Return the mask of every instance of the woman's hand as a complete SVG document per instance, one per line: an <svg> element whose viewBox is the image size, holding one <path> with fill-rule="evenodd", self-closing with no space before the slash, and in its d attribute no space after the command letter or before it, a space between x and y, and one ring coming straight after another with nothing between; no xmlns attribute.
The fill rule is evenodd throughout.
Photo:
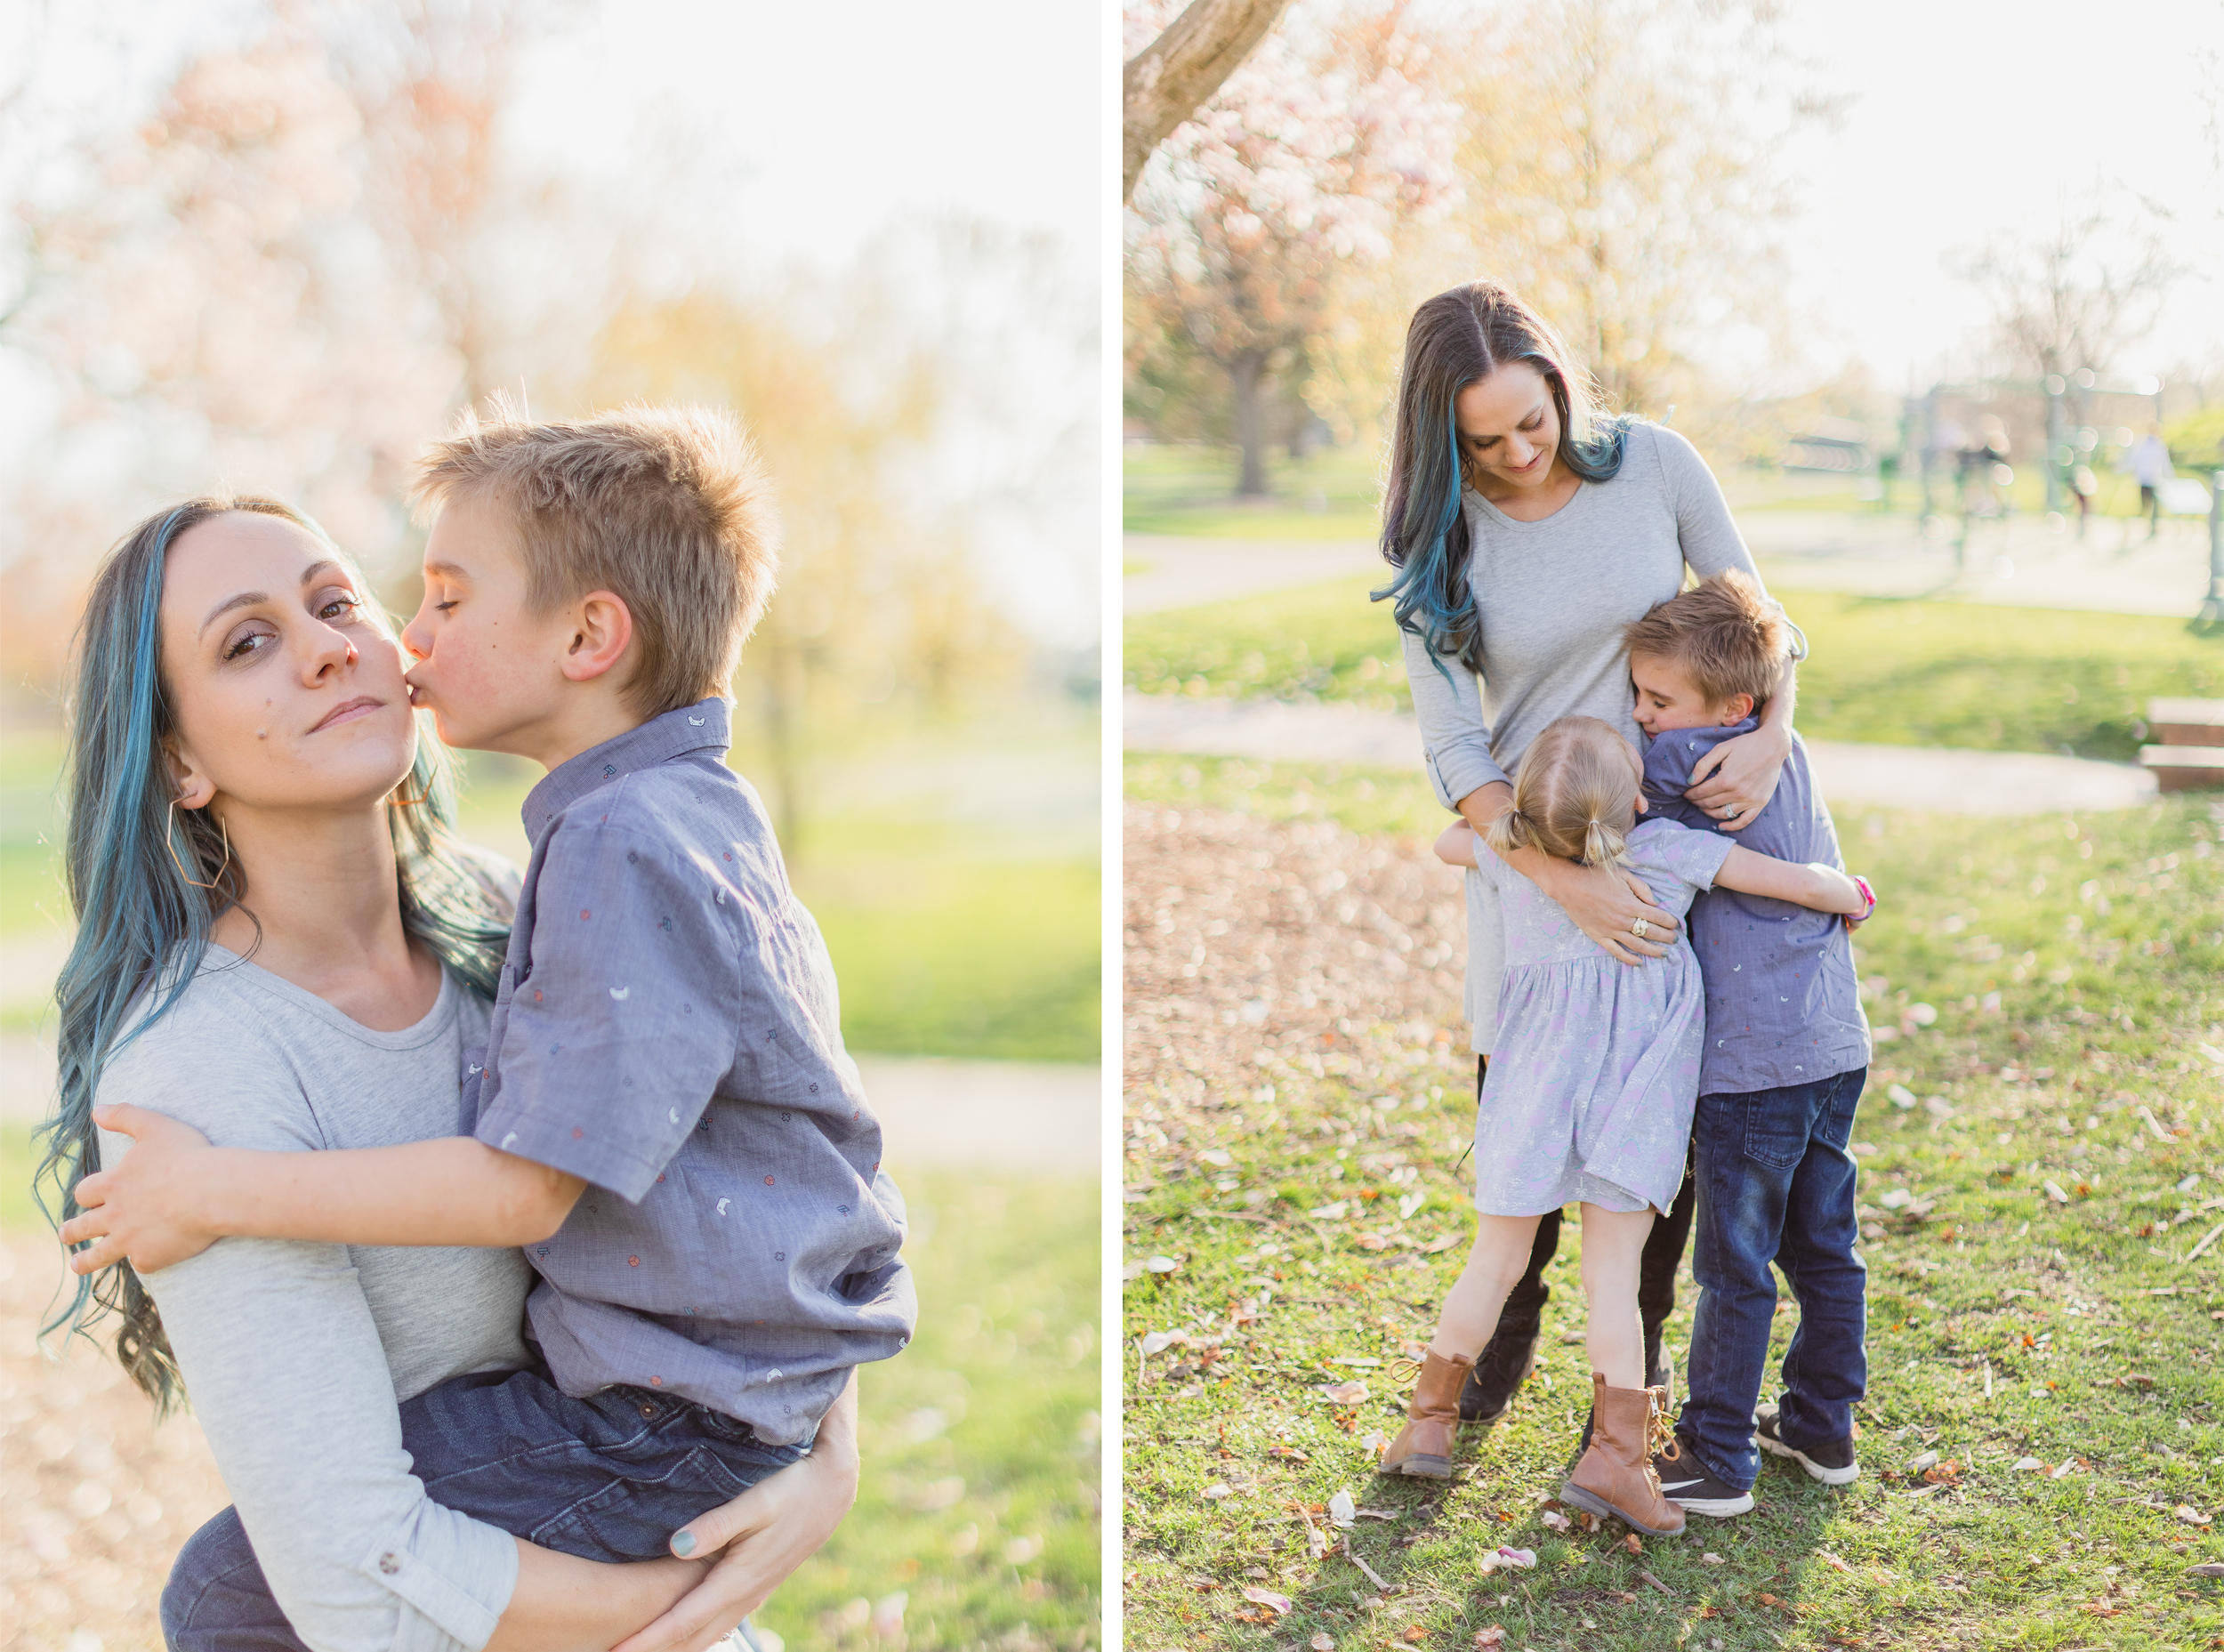
<svg viewBox="0 0 2224 1652"><path fill-rule="evenodd" d="M693 1521L673 1540L673 1552L712 1561L705 1579L665 1614L616 1648L613 1652L704 1652L766 1600L777 1586L820 1548L848 1514L857 1495L859 1464L855 1434L856 1379L853 1372L850 1385L821 1426L810 1455Z"/></svg>
<svg viewBox="0 0 2224 1652"><path fill-rule="evenodd" d="M1721 825L1722 831L1743 831L1771 799L1792 747L1788 728L1765 723L1752 732L1721 742L1704 755L1694 768L1692 782L1683 795Z"/></svg>
<svg viewBox="0 0 2224 1652"><path fill-rule="evenodd" d="M72 1253L68 1266L77 1275L91 1275L125 1259L142 1276L201 1253L219 1236L200 1227L191 1197L197 1181L191 1157L212 1150L206 1139L192 1127L153 1111L125 1103L93 1108L93 1118L102 1129L131 1138L134 1145L115 1165L81 1180L74 1192L82 1213L63 1225L59 1235L66 1246L93 1241L87 1249Z"/></svg>
<svg viewBox="0 0 2224 1652"><path fill-rule="evenodd" d="M1512 862L1556 902L1576 927L1618 962L1633 966L1664 955L1676 938L1680 921L1656 904L1650 889L1634 874L1618 866L1584 866L1528 850L1540 864L1535 871L1518 859ZM1646 928L1640 939L1635 925L1641 921Z"/></svg>

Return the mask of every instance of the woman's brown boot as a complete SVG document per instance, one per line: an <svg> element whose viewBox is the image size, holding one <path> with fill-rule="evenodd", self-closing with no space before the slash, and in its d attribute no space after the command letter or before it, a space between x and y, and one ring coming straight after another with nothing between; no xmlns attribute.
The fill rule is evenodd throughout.
<svg viewBox="0 0 2224 1652"><path fill-rule="evenodd" d="M1684 1511L1664 1497L1651 1459L1656 1451L1671 1460L1680 1455L1666 1410L1666 1391L1660 1388L1629 1390L1608 1387L1603 1375L1593 1373L1592 1440L1559 1494L1561 1500L1600 1517L1618 1517L1637 1530L1654 1536L1679 1534L1685 1526Z"/></svg>
<svg viewBox="0 0 2224 1652"><path fill-rule="evenodd" d="M1457 1427L1459 1398L1473 1360L1446 1358L1430 1350L1425 1356L1408 1408L1408 1420L1381 1461L1381 1472L1446 1479L1453 1474L1453 1456Z"/></svg>

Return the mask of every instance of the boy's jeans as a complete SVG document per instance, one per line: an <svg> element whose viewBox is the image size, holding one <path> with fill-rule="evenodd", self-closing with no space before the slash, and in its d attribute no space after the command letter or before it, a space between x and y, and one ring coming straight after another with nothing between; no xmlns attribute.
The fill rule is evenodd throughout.
<svg viewBox="0 0 2224 1652"><path fill-rule="evenodd" d="M617 1386L581 1400L564 1395L541 1369L456 1377L409 1400L400 1409L404 1444L431 1500L551 1549L599 1561L666 1557L673 1532L803 1456L804 1447L774 1447L757 1440L748 1427L698 1405L646 1390ZM196 1532L181 1551L161 1599L161 1618L169 1652L308 1652L271 1597L236 1511L229 1507Z"/></svg>
<svg viewBox="0 0 2224 1652"><path fill-rule="evenodd" d="M1856 1164L1847 1147L1866 1068L1803 1085L1699 1098L1696 1122L1698 1195L1694 1270L1700 1289L1688 1362L1688 1393L1677 1427L1704 1468L1728 1487L1747 1490L1758 1477L1754 1407L1761 1393L1777 1293L1769 1263L1781 1268L1800 1306L1800 1319L1781 1368L1785 1387L1777 1423L1781 1437L1793 1447L1817 1447L1849 1437L1853 1406L1865 1393L1865 1267L1857 1253Z"/></svg>

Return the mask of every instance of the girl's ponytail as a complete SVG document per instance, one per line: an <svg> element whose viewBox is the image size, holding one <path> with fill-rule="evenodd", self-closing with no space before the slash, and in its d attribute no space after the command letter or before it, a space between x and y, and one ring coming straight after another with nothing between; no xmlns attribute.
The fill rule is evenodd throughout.
<svg viewBox="0 0 2224 1652"><path fill-rule="evenodd" d="M1614 728L1595 717L1568 717L1549 724L1526 751L1514 777L1514 804L1494 821L1486 840L1497 852L1533 846L1553 857L1587 866L1606 866L1623 860L1635 814L1640 777L1632 749Z"/></svg>

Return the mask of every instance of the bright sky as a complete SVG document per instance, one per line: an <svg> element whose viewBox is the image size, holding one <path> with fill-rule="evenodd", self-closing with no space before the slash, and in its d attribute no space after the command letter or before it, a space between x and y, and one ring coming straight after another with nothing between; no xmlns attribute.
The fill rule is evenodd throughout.
<svg viewBox="0 0 2224 1652"><path fill-rule="evenodd" d="M1995 233L2052 222L2062 194L2094 181L2136 192L2175 215L2186 262L2208 272L2181 281L2156 331L2118 366L2126 373L2164 372L2177 360L2224 361L2224 180L2212 169L2220 153L2200 90L2224 96L2224 0L2147 0L2110 7L2066 0L1791 0L1788 28L1799 52L1821 64L1825 85L1857 96L1841 127L1800 141L1785 157L1806 180L1807 213L1793 231L1793 299L1841 340L1836 353L1866 359L1886 389L1903 389L1910 369L1928 377L1986 320L1980 295L1945 270L1944 255ZM1813 352L1828 361L1830 346L1817 338Z"/></svg>
<svg viewBox="0 0 2224 1652"><path fill-rule="evenodd" d="M683 117L715 137L742 167L739 190L721 209L742 215L746 239L773 253L839 258L895 215L948 209L1061 234L1088 268L1095 263L1100 218L1100 20L1093 0L975 0L962 8L866 0L829 6L787 0L605 0L535 63L518 122L541 146L590 171L612 151L608 139L640 113Z"/></svg>

